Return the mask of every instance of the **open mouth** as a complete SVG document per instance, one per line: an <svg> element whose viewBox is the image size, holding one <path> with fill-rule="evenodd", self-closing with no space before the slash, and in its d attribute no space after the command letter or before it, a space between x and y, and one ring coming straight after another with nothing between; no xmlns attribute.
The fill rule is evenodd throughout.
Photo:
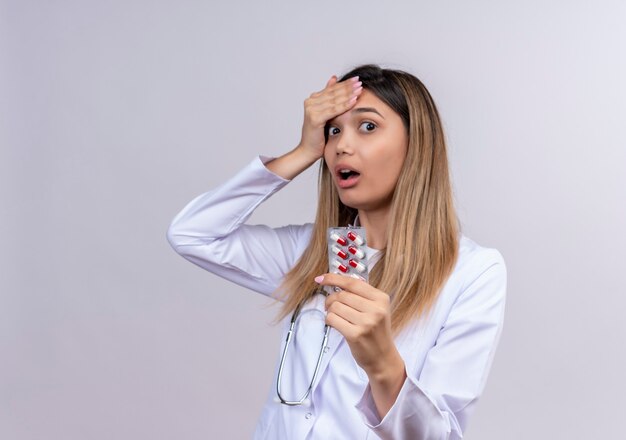
<svg viewBox="0 0 626 440"><path fill-rule="evenodd" d="M348 180L353 177L355 176L359 176L361 174L357 172L352 170L346 169L343 170L339 170L338 175L340 180Z"/></svg>
<svg viewBox="0 0 626 440"><path fill-rule="evenodd" d="M348 168L344 166L338 166L336 169L336 179L338 187L343 189L352 187L357 184L360 176L360 173L352 169Z"/></svg>

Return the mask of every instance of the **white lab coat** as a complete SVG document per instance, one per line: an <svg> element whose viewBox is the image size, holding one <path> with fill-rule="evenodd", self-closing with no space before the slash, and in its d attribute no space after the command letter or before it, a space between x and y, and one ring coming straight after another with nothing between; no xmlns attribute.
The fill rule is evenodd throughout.
<svg viewBox="0 0 626 440"><path fill-rule="evenodd" d="M502 329L506 287L506 266L498 250L481 247L466 237L461 235L459 258L453 272L446 283L429 318L415 321L396 338L396 345L406 365L407 378L393 406L381 421L378 416L365 373L355 362L348 345L339 332L331 330L328 350L325 354L309 401L303 406L287 406L276 401L275 378L255 431L254 439L456 439L461 438L485 384ZM174 218L168 230L167 238L176 252L193 263L228 280L266 295L272 295L287 271L293 266L308 244L313 224L294 225L272 228L265 225L246 225L246 221L257 206L289 182L269 171L264 165L271 158L260 155L234 176L216 188L193 199ZM320 348L324 316L324 297L319 294L317 299L307 304L302 311L296 337L290 350L283 380L283 392L287 399L299 399L309 384ZM283 341L290 321L288 316L282 323ZM375 263L376 250L368 249L371 264Z"/></svg>

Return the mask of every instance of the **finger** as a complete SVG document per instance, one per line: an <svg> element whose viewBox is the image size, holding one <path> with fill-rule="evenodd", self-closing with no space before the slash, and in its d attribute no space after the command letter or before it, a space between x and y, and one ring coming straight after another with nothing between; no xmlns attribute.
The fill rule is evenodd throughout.
<svg viewBox="0 0 626 440"><path fill-rule="evenodd" d="M334 302L340 302L350 307L359 312L367 313L376 309L376 303L370 300L346 290L343 290L327 296L325 303L326 310L329 310L331 306Z"/></svg>
<svg viewBox="0 0 626 440"><path fill-rule="evenodd" d="M358 88L349 93L336 94L332 96L330 95L316 97L312 97L308 104L308 109L309 113L314 113L319 117L316 119L327 121L346 112L356 104L358 97L362 92L362 88Z"/></svg>
<svg viewBox="0 0 626 440"><path fill-rule="evenodd" d="M341 100L350 98L361 93L363 88L360 82L355 83L353 82L345 81L326 88L326 89L312 94L311 97L312 104L331 103L336 103Z"/></svg>
<svg viewBox="0 0 626 440"><path fill-rule="evenodd" d="M324 88L318 91L313 93L312 96L318 96L327 91L336 89L338 81L336 75L332 75L330 79L327 82ZM343 83L339 85L343 85Z"/></svg>
<svg viewBox="0 0 626 440"><path fill-rule="evenodd" d="M346 340L352 340L356 334L358 327L348 321L340 316L334 313L328 313L325 320L325 323L338 331L343 335Z"/></svg>
<svg viewBox="0 0 626 440"><path fill-rule="evenodd" d="M367 299L374 300L378 299L379 295L377 294L378 290L368 284L364 281L348 276L329 273L316 277L314 281L323 286L335 286L347 291L352 292Z"/></svg>
<svg viewBox="0 0 626 440"><path fill-rule="evenodd" d="M349 111L350 107L356 102L356 98L346 97L345 99L337 100L319 104L311 104L309 108L309 115L315 115L316 119L321 120L325 123L342 114Z"/></svg>
<svg viewBox="0 0 626 440"><path fill-rule="evenodd" d="M362 82L360 81L358 75L341 81L335 81L334 83L327 87L329 92L337 90L346 89L346 90L355 89L362 86Z"/></svg>
<svg viewBox="0 0 626 440"><path fill-rule="evenodd" d="M360 325L363 321L363 317L364 313L360 312L345 304L339 301L334 301L328 309L326 313L333 313L339 316L352 324L356 325Z"/></svg>
<svg viewBox="0 0 626 440"><path fill-rule="evenodd" d="M352 77L342 81L333 80L328 82L326 87L318 93L321 96L334 96L337 94L342 92L347 93L352 93L353 90L360 88L362 88L362 82L358 80L358 77Z"/></svg>

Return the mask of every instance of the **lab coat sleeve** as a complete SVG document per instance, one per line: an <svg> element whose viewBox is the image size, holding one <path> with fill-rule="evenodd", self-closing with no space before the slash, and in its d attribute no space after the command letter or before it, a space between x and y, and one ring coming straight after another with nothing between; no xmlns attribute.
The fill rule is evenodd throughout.
<svg viewBox="0 0 626 440"><path fill-rule="evenodd" d="M477 400L482 393L502 329L506 290L506 266L500 254L496 249L484 249L481 263L478 267L478 276L468 284L457 298L440 332L435 345L429 351L419 377L407 369L407 377L393 406L381 421L379 417L368 385L356 406L366 424L382 439L447 440L461 439L471 413Z"/></svg>
<svg viewBox="0 0 626 440"><path fill-rule="evenodd" d="M234 176L216 188L198 196L190 202L174 217L167 231L167 239L176 252L191 262L221 277L265 295L271 295L307 245L310 234L310 225L290 225L274 228L264 225L245 225L246 221L257 206L288 183L289 181L269 171L265 165L272 157L258 156Z"/></svg>

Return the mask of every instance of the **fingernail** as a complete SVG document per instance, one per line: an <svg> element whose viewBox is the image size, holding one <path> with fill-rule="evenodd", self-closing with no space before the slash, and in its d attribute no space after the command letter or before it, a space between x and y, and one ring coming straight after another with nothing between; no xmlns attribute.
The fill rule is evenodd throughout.
<svg viewBox="0 0 626 440"><path fill-rule="evenodd" d="M362 82L360 81L353 83L353 88L355 88L355 89L360 87L361 85L362 87Z"/></svg>
<svg viewBox="0 0 626 440"><path fill-rule="evenodd" d="M359 76L353 76L355 77L351 77L350 80L354 82L358 81L359 80Z"/></svg>
<svg viewBox="0 0 626 440"><path fill-rule="evenodd" d="M315 282L320 283L323 281L324 278L321 274L319 277L318 275L315 279L314 278Z"/></svg>

